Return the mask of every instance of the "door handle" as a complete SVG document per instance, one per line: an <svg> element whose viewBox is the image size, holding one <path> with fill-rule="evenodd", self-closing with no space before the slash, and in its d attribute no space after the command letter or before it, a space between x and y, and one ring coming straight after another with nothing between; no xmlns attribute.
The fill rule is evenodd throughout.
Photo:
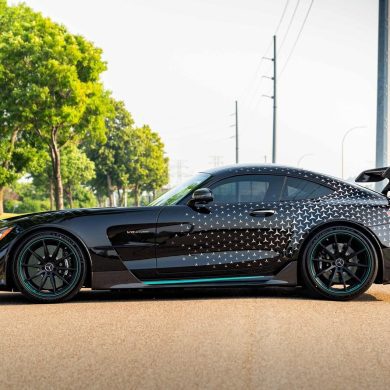
<svg viewBox="0 0 390 390"><path fill-rule="evenodd" d="M250 213L251 216L262 217L267 217L271 216L275 214L275 210L252 210Z"/></svg>

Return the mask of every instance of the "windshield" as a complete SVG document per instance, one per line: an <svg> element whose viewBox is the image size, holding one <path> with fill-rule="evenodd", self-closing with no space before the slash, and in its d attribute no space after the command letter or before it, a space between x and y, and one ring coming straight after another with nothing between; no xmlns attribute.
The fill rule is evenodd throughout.
<svg viewBox="0 0 390 390"><path fill-rule="evenodd" d="M186 196L195 189L202 183L206 181L211 175L204 173L200 173L195 176L174 188L168 191L150 203L149 206L153 206L170 205L175 204Z"/></svg>

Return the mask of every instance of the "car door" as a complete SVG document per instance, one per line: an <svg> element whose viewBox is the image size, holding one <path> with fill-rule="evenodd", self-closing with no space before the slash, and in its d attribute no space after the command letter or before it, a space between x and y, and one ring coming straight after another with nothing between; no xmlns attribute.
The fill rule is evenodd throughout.
<svg viewBox="0 0 390 390"><path fill-rule="evenodd" d="M203 206L193 207L184 204L164 207L158 218L156 240L157 271L160 275L185 277L234 274L271 274L280 269L284 261L291 234L289 223L281 213L280 198L286 177L277 175L239 175L226 178L208 185L214 194L214 201Z"/></svg>

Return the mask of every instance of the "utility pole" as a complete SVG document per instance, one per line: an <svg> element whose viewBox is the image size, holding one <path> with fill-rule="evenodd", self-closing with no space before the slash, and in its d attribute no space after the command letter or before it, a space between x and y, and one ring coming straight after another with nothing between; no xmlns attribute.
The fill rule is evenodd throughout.
<svg viewBox="0 0 390 390"><path fill-rule="evenodd" d="M377 88L377 120L376 143L376 167L383 167L387 166L388 138L387 130L388 120L388 36L389 32L388 28L389 16L389 7L388 0L379 0L378 34L378 65ZM378 182L375 189L380 190L381 186Z"/></svg>
<svg viewBox="0 0 390 390"><path fill-rule="evenodd" d="M240 163L239 162L239 143L238 124L238 103L236 99L235 104L235 132L236 150L236 164Z"/></svg>
<svg viewBox="0 0 390 390"><path fill-rule="evenodd" d="M263 57L264 58L273 61L273 77L263 76L264 77L273 80L273 96L266 95L262 95L264 96L273 99L273 125L272 148L272 163L276 163L277 157L277 45L277 39L275 34L273 37L273 58Z"/></svg>
<svg viewBox="0 0 390 390"><path fill-rule="evenodd" d="M272 163L276 163L277 149L277 136L276 132L277 128L277 62L276 35L274 35L273 38L274 47L273 66L273 72L274 70L273 77L273 140L272 159Z"/></svg>

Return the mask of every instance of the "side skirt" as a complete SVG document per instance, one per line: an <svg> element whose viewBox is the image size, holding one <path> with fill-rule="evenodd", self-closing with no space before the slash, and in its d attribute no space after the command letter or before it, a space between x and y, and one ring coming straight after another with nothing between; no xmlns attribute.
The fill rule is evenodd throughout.
<svg viewBox="0 0 390 390"><path fill-rule="evenodd" d="M150 280L140 281L129 272L113 272L108 275L103 272L98 275L94 274L94 282L93 289L109 289L113 290L118 289L145 288L183 287L214 287L219 286L266 285L297 286L297 261L292 261L285 266L278 274L271 276L241 276L219 277L196 278L190 279L170 279ZM101 276L100 281L98 276Z"/></svg>

